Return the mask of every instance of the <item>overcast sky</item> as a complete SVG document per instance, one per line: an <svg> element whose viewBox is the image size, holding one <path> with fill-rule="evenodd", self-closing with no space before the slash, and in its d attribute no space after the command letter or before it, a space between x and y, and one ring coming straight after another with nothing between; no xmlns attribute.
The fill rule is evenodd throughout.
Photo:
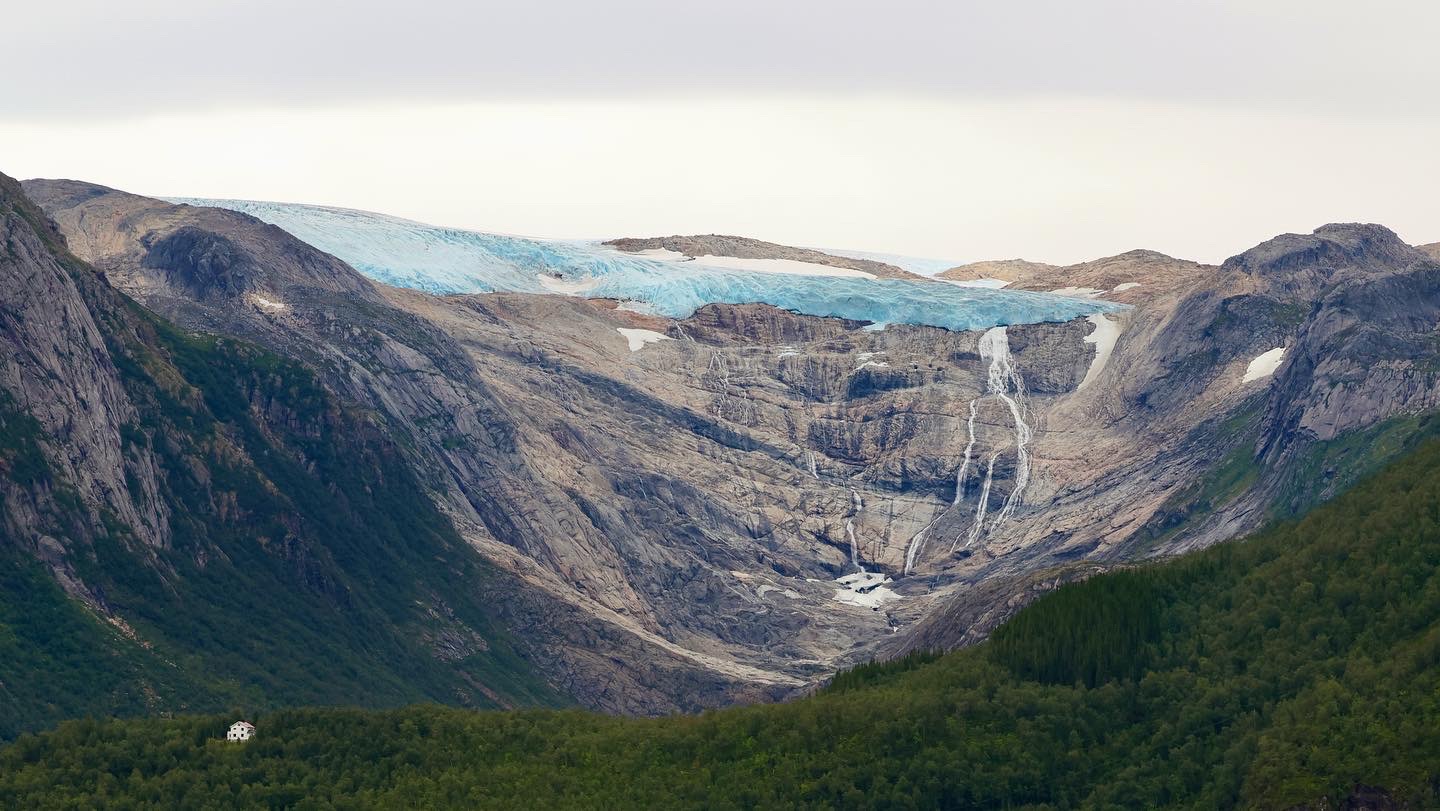
<svg viewBox="0 0 1440 811"><path fill-rule="evenodd" d="M444 224L532 235L593 237L681 232L735 232L797 244L903 252L962 260L1015 257L1067 262L1142 247L1215 262L1277 232L1342 220L1383 221L1411 242L1440 241L1440 3L1297 1L852 2L845 0L686 2L266 0L241 2L69 0L4 10L5 81L0 82L0 170L16 176L73 176L148 194L243 197L352 206Z"/></svg>

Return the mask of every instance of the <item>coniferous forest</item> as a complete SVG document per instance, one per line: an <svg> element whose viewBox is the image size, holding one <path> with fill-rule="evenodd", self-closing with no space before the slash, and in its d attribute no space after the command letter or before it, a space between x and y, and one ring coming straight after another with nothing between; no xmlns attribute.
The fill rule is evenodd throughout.
<svg viewBox="0 0 1440 811"><path fill-rule="evenodd" d="M1436 807L1440 768L1440 443L1430 443L1301 520L1181 558L1119 571L1062 588L1018 614L985 644L941 656L927 653L842 673L822 692L796 702L658 719L618 718L571 710L480 712L425 706L389 711L299 709L257 715L258 738L244 745L221 740L233 714L166 719L70 721L47 733L24 735L0 751L0 806L43 808L240 807L307 808L524 807L890 808L1335 807L1356 796L1382 796L1411 808Z"/></svg>

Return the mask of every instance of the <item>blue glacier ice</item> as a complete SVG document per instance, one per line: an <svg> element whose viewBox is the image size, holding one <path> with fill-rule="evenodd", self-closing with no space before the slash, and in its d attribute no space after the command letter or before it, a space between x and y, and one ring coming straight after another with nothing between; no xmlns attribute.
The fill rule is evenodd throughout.
<svg viewBox="0 0 1440 811"><path fill-rule="evenodd" d="M432 226L381 214L319 206L250 201L171 198L171 202L225 208L249 214L343 260L369 278L390 285L446 294L504 291L534 293L564 291L588 297L627 300L660 315L681 319L708 303L763 303L810 315L841 317L883 324L924 324L955 330L977 330L1002 325L1064 320L1120 308L1116 304L1030 292L969 288L946 283L753 272L705 266L701 261L676 262L622 253L591 242L542 240Z"/></svg>

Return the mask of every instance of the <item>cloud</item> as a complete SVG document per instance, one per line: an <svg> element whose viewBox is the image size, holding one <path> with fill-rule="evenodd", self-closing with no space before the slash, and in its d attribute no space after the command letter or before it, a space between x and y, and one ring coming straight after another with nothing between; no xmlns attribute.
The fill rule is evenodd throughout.
<svg viewBox="0 0 1440 811"><path fill-rule="evenodd" d="M1087 97L1294 111L1344 118L1410 118L1440 114L1440 60L1433 59L1433 34L1440 29L1440 4L1422 0L1355 3L1348 0L1049 0L934 2L855 0L734 0L700 3L650 0L483 2L459 0L221 0L70 0L64 3L24 3L5 11L7 79L0 87L0 118L98 117L251 106L306 106L377 101L473 101L505 99L751 94L879 94L964 100Z"/></svg>

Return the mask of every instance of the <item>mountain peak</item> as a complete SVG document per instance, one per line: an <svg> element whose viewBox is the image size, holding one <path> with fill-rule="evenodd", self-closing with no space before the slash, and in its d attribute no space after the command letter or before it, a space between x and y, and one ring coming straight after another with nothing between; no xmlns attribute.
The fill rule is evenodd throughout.
<svg viewBox="0 0 1440 811"><path fill-rule="evenodd" d="M1334 223L1320 226L1310 235L1282 234L1260 244L1243 253L1226 260L1224 267L1256 275L1287 275L1304 270L1321 270L1327 275L1344 270L1374 271L1393 268L1408 261L1424 260L1426 256L1401 240L1392 230L1377 224L1351 223Z"/></svg>

